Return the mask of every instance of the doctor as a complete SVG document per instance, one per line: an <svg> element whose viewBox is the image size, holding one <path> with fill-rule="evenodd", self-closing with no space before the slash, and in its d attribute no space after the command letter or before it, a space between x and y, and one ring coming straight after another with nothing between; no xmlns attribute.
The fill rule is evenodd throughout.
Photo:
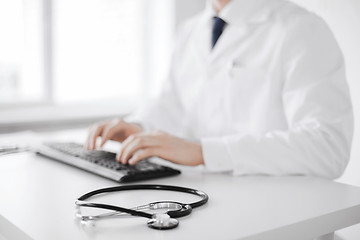
<svg viewBox="0 0 360 240"><path fill-rule="evenodd" d="M226 171L236 175L262 174L275 175L287 175L296 174L335 178L340 176L345 168L349 159L353 130L353 116L348 87L346 82L343 56L332 33L321 18L294 4L283 0L211 0L203 13L187 21L180 30L173 56L171 67L166 83L157 99L133 116L126 120L120 119L98 123L91 128L85 147L90 150L95 148L97 138L101 137L101 146L110 139L123 142L122 147L117 156L119 162L133 164L146 157L156 156L178 164L189 165L203 165L210 171Z"/></svg>

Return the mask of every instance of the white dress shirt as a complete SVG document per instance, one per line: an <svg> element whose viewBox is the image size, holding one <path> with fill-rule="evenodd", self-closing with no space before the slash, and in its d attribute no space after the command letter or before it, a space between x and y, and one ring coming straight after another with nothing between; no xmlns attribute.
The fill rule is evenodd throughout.
<svg viewBox="0 0 360 240"><path fill-rule="evenodd" d="M353 113L345 73L343 56L333 35L324 21L317 16L294 4L283 0L232 0L218 15L227 22L223 33L213 49L211 49L211 32L214 12L210 3L204 12L186 22L180 31L174 52L169 75L159 97L132 118L142 123L147 130L160 129L176 136L200 140L206 169L212 171L230 171L235 175L263 174L268 175L313 175L328 178L340 177L345 168L349 159L353 130Z"/></svg>

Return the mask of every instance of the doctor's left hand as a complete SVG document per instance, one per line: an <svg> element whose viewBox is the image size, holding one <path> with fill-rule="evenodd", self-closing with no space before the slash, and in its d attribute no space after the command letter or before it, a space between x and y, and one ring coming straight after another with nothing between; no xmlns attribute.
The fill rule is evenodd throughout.
<svg viewBox="0 0 360 240"><path fill-rule="evenodd" d="M128 163L132 165L144 158L155 156L172 162L178 164L193 166L203 164L203 157L200 143L196 143L181 139L160 131L156 131L151 133L137 133L130 136L122 143L122 149L117 155L117 161L121 162L124 164Z"/></svg>

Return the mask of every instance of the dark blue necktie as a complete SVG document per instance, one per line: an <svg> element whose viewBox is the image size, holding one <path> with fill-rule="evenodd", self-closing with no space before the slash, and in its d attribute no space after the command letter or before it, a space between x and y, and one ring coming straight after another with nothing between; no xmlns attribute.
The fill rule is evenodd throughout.
<svg viewBox="0 0 360 240"><path fill-rule="evenodd" d="M214 47L219 38L223 31L224 27L226 23L226 22L222 20L222 19L218 17L214 17L214 21L212 31L212 48Z"/></svg>

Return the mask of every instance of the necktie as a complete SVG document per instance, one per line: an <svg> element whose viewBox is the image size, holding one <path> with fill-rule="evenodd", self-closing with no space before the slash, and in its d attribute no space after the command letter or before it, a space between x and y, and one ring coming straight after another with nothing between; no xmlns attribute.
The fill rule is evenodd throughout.
<svg viewBox="0 0 360 240"><path fill-rule="evenodd" d="M218 17L214 17L214 21L212 31L212 48L214 47L216 43L223 31L224 27L226 23L226 22L222 20L222 19Z"/></svg>

